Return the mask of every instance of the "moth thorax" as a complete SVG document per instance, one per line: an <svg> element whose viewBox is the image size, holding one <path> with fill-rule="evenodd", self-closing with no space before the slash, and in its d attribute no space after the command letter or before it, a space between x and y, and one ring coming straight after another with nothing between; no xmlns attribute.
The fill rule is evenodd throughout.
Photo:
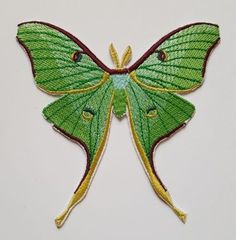
<svg viewBox="0 0 236 240"><path fill-rule="evenodd" d="M130 80L130 76L127 74L113 74L115 75L111 75L110 77L113 83L114 89L125 89Z"/></svg>

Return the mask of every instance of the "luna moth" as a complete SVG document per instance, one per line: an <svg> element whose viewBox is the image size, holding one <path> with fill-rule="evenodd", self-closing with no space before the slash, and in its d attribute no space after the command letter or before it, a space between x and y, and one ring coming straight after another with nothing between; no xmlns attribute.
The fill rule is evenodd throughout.
<svg viewBox="0 0 236 240"><path fill-rule="evenodd" d="M176 214L184 223L186 219L186 214L175 206L169 193L156 172L153 162L153 154L156 146L161 142L171 136L178 130L184 127L193 115L195 109L192 104L180 96L195 90L202 85L208 56L219 40L219 29L217 25L209 23L196 23L187 25L171 32L158 41L131 66L127 66L131 58L132 52L130 45L125 51L120 61L115 47L111 44L109 49L115 68L111 69L106 66L79 40L71 34L64 30L51 24L40 22L26 22L18 25L17 39L26 51L31 61L33 74L37 85L40 89L49 94L59 96L58 100L54 101L43 109L43 114L56 130L71 140L82 145L87 155L87 166L84 175L66 208L55 220L57 227L61 227L71 211L85 196L87 192L98 164L107 139L112 114L121 119L127 115L129 122L133 139L150 182L155 192Z"/></svg>

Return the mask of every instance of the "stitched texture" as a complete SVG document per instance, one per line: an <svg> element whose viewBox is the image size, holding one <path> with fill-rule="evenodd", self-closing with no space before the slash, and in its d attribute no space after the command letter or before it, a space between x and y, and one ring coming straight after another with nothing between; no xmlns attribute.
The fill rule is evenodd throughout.
<svg viewBox="0 0 236 240"><path fill-rule="evenodd" d="M91 59L87 54L83 54L80 62L79 63L72 60L72 55L77 51L82 51L82 49L72 40L60 32L45 25L37 23L27 23L29 24L24 24L19 27L17 35L20 40L26 45L29 50L33 60L35 75L35 79L38 86L39 87L46 91L55 91L55 92L88 87L95 85L103 78L103 71Z"/></svg>
<svg viewBox="0 0 236 240"><path fill-rule="evenodd" d="M194 112L194 106L190 103L172 93L164 92L157 92L142 88L137 84L131 81L127 89L127 94L129 101L130 106L129 106L134 124L135 130L149 160L152 153L153 144L163 136L167 135L167 134L180 126L184 123L191 118ZM156 114L152 116L147 116L150 111L156 110Z"/></svg>
<svg viewBox="0 0 236 240"><path fill-rule="evenodd" d="M155 192L176 214L182 221L186 222L186 214L175 206L169 193L157 174L153 162L153 155L156 145L173 134L187 123L193 115L195 109L193 105L176 94L187 93L193 91L202 84L206 64L209 54L219 40L219 30L217 25L205 23L198 23L185 26L170 33L154 44L139 60L129 67L125 67L131 59L132 53L131 46L125 50L121 61L113 44L109 48L111 56L116 68L111 70L101 62L82 42L66 31L47 23L37 22L27 22L19 25L17 36L19 42L26 50L30 58L36 83L38 87L49 94L62 95L59 99L48 105L43 111L45 118L52 124L55 129L71 140L82 145L87 155L87 166L83 177L65 209L55 220L57 227L61 227L72 210L86 195L98 164L107 139L112 111L119 119L127 115L129 119L133 139L150 182Z"/></svg>
<svg viewBox="0 0 236 240"><path fill-rule="evenodd" d="M102 87L97 89L90 92L83 93L77 94L68 94L62 97L58 100L52 103L43 110L43 113L47 120L52 123L57 127L64 130L64 131L73 136L82 140L86 145L89 151L90 161L94 161L93 160L96 150L100 144L103 134L105 126L108 124L109 120L108 116L111 107L113 91L111 81L107 81Z"/></svg>
<svg viewBox="0 0 236 240"><path fill-rule="evenodd" d="M218 26L212 25L202 24L200 25L195 25L174 34L167 39L137 68L136 73L138 79L143 83L150 86L172 90L190 90L201 85L203 79L205 58L209 49L219 39L219 31ZM163 51L167 57L162 62L158 58L158 52Z"/></svg>
<svg viewBox="0 0 236 240"><path fill-rule="evenodd" d="M119 118L121 118L125 116L126 112L126 94L124 89L115 89L114 92L113 110L113 113Z"/></svg>

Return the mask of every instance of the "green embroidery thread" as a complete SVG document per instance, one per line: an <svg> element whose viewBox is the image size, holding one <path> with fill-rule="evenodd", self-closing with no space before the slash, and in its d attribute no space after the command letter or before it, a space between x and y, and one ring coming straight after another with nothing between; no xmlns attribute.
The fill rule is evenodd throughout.
<svg viewBox="0 0 236 240"><path fill-rule="evenodd" d="M110 45L109 51L116 68L112 70L105 65L78 39L66 31L48 23L38 22L26 22L18 26L17 39L26 51L31 61L33 72L37 86L42 90L50 94L62 96L44 108L43 114L55 129L73 141L82 145L87 155L87 167L83 177L66 208L55 220L57 227L61 227L74 207L85 197L98 164L107 139L112 112L119 118L128 117L134 141L144 167L154 191L176 214L182 221L186 222L186 214L180 210L176 208L169 193L157 174L153 162L153 155L156 145L173 134L190 120L195 110L194 106L176 94L184 94L192 91L202 85L208 56L219 41L219 28L216 24L204 23L197 23L184 26L170 33L157 42L137 61L129 67L127 67L132 55L132 51L130 46L124 51L121 61L113 44Z"/></svg>

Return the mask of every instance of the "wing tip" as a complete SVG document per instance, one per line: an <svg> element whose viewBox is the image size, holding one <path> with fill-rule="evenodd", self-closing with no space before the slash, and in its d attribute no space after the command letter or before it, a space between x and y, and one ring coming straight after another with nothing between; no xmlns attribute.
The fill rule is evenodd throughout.
<svg viewBox="0 0 236 240"><path fill-rule="evenodd" d="M28 21L20 23L17 26L19 27L28 24L40 24L45 25L65 35L78 45L98 66L103 70L109 73L112 73L112 69L111 69L104 64L87 46L76 37L67 31L53 24L47 22L39 21Z"/></svg>
<svg viewBox="0 0 236 240"><path fill-rule="evenodd" d="M207 51L204 61L202 72L202 77L204 78L206 71L207 64L210 56L213 51L219 44L221 39L220 40L220 36L219 36L212 45Z"/></svg>
<svg viewBox="0 0 236 240"><path fill-rule="evenodd" d="M167 39L178 32L183 30L189 27L191 27L197 25L205 25L214 26L218 28L219 30L219 25L215 24L216 23L202 22L194 22L196 23L191 23L175 29L175 30L172 31L165 35L152 45L138 60L131 65L128 69L130 72L134 70L140 66L156 49L159 46Z"/></svg>
<svg viewBox="0 0 236 240"><path fill-rule="evenodd" d="M22 22L17 25L19 27L23 25L29 24L33 23L32 24L34 23L38 24L36 23L41 24L50 25L56 27L55 25L42 21L32 20L33 21L28 21Z"/></svg>
<svg viewBox="0 0 236 240"><path fill-rule="evenodd" d="M17 41L24 50L28 56L31 64L31 67L32 73L35 79L36 73L34 66L33 59L33 58L31 54L29 49L19 37L17 33L16 39Z"/></svg>

